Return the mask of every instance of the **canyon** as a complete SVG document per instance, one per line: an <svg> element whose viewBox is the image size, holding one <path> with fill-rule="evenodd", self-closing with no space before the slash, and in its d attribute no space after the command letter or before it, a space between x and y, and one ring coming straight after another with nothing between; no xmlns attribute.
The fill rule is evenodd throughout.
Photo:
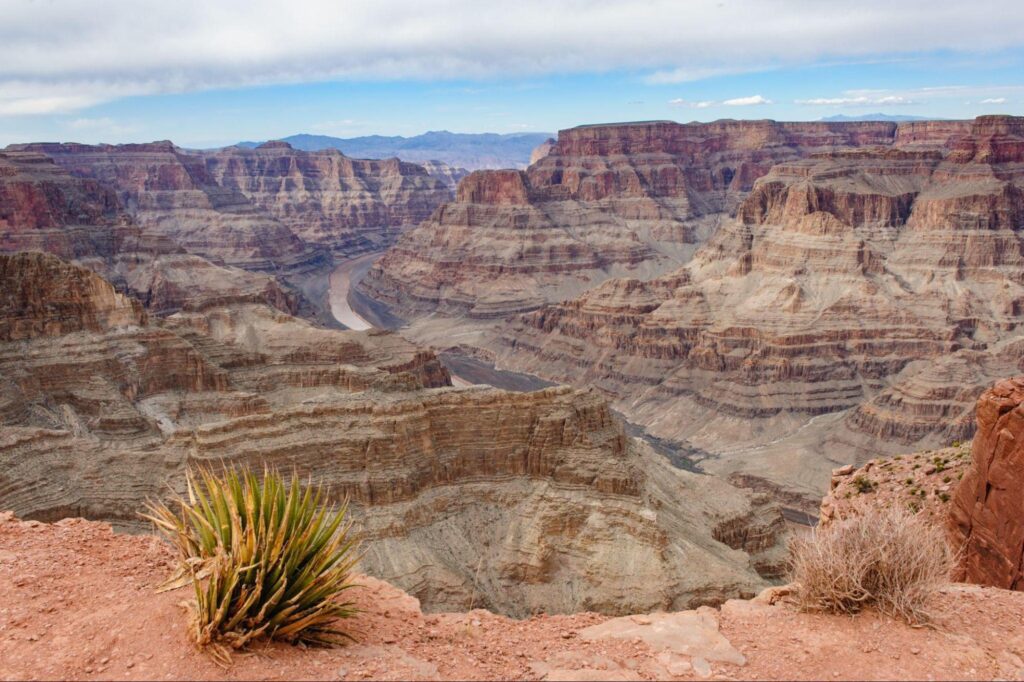
<svg viewBox="0 0 1024 682"><path fill-rule="evenodd" d="M334 501L350 500L363 540L362 570L404 587L430 609L486 608L520 617L536 611L571 612L586 609L612 613L695 606L755 593L782 572L786 527L776 504L711 477L676 469L641 441L628 437L605 400L594 392L563 387L516 393L485 387L454 388L438 357L385 330L345 331L321 328L263 303L236 301L156 317L93 272L43 252L0 255L0 378L0 501L25 518L52 521L73 515L106 520L136 533L146 527L137 514L145 500L183 489L186 466L207 465L277 466L318 480Z"/></svg>
<svg viewBox="0 0 1024 682"><path fill-rule="evenodd" d="M834 466L971 438L974 400L993 380L1022 370L1024 171L1024 118L985 117L972 121L817 123L736 122L616 124L573 128L540 146L529 169L457 172L401 160L354 160L335 150L307 152L280 141L197 153L166 142L133 145L23 144L0 151L0 426L0 507L41 522L81 515L139 533L142 501L182 488L188 466L220 463L293 469L323 482L334 500L350 499L366 544L362 570L398 585L434 611L482 607L520 618L536 611L622 613L690 608L753 594L783 574L788 521L811 522Z"/></svg>
<svg viewBox="0 0 1024 682"><path fill-rule="evenodd" d="M455 202L441 206L431 219L403 235L357 287L409 321L408 338L442 349L454 345L507 369L529 372L551 381L598 388L631 421L689 451L705 470L802 495L814 507L835 465L968 439L973 432L973 402L988 383L1021 370L1022 230L1024 223L1024 118L982 117L972 121L829 123L721 122L709 124L641 123L568 129L527 171L478 172L462 181Z"/></svg>

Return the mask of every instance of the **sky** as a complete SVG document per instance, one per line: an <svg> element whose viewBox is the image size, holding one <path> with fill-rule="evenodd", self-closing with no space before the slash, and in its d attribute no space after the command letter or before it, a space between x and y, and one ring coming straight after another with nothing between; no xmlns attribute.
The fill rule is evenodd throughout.
<svg viewBox="0 0 1024 682"><path fill-rule="evenodd" d="M735 119L814 120L838 114L856 116L875 112L941 118L967 118L991 113L1024 114L1024 2L1020 0L633 0L504 0L245 0L0 0L0 145L30 141L128 142L169 139L185 147L212 147L305 132L345 137L373 134L412 135L434 129L461 132L552 132L581 124L660 119L681 121Z"/></svg>

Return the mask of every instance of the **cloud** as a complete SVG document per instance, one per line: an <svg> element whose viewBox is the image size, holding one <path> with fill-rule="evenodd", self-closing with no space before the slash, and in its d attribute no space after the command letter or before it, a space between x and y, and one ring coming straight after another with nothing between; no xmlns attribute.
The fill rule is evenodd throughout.
<svg viewBox="0 0 1024 682"><path fill-rule="evenodd" d="M722 102L723 105L728 106L747 106L772 104L771 100L767 99L760 95L755 95L751 96L729 99Z"/></svg>
<svg viewBox="0 0 1024 682"><path fill-rule="evenodd" d="M676 98L669 101L669 105L703 109L715 106L717 102L708 100L704 101L689 101L682 98Z"/></svg>
<svg viewBox="0 0 1024 682"><path fill-rule="evenodd" d="M176 0L172 3L149 0L62 0L58 2L0 2L0 116L27 116L76 111L120 97L259 85L352 79L473 80L623 71L646 73L646 82L657 85L806 64L930 53L983 54L1024 46L1024 4L1016 0L975 0L971 3L936 3L932 0L861 0L857 4L779 0L649 0L643 3L624 3L619 0L520 0L514 3L484 0L449 0L439 4L416 0L305 0L299 8L285 7L277 0ZM991 17L1000 17L999 30L992 30Z"/></svg>
<svg viewBox="0 0 1024 682"><path fill-rule="evenodd" d="M937 100L959 99L970 97L982 98L981 104L1004 104L1008 99L998 93L1024 93L1024 86L1019 85L999 86L974 86L957 85L953 86L938 86L900 90L880 89L860 89L843 91L839 97L823 97L793 100L796 104L814 106L860 107L865 106L895 106L925 104Z"/></svg>
<svg viewBox="0 0 1024 682"><path fill-rule="evenodd" d="M773 103L772 100L766 98L758 94L751 96L734 98L721 101L706 100L700 101L691 101L681 98L676 98L669 101L669 105L702 109L718 106L728 106L732 107L739 106L767 105Z"/></svg>
<svg viewBox="0 0 1024 682"><path fill-rule="evenodd" d="M866 96L827 98L816 98L800 100L795 100L795 103L803 105L828 106L874 106L909 105L916 104L915 101L899 95L889 95L887 96L870 97Z"/></svg>

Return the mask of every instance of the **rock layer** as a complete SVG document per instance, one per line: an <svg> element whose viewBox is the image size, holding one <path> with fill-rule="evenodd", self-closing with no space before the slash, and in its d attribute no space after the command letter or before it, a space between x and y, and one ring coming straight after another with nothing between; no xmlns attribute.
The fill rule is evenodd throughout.
<svg viewBox="0 0 1024 682"><path fill-rule="evenodd" d="M325 255L305 242L287 227L257 208L239 191L219 186L207 169L203 156L183 152L168 141L145 144L113 145L47 144L14 145L8 149L42 152L74 175L91 179L115 190L122 203L143 229L166 237L186 251L217 262L252 270L275 271L294 271L312 267Z"/></svg>
<svg viewBox="0 0 1024 682"><path fill-rule="evenodd" d="M778 164L756 182L732 221L726 221L685 267L655 279L613 279L576 298L515 318L491 347L505 366L560 381L594 384L618 401L616 406L660 436L688 441L696 447L722 456L708 464L726 470L737 468L806 490L822 489L832 464L897 449L923 449L970 436L973 400L993 378L1019 371L1024 349L1018 337L1024 308L1024 160L1020 119L986 116L949 138L943 126L937 139L919 126L912 136L894 126L893 145L826 151ZM576 148L605 150L610 142L595 136L574 143Z"/></svg>
<svg viewBox="0 0 1024 682"><path fill-rule="evenodd" d="M113 189L94 179L73 176L42 153L27 151L0 151L0 251L32 250L49 252L89 267L116 285L119 290L130 292L156 314L169 314L184 308L197 308L232 301L265 302L284 311L296 312L298 302L271 276L215 264L201 257L188 254L168 236L147 231L137 225Z"/></svg>
<svg viewBox="0 0 1024 682"><path fill-rule="evenodd" d="M14 320L0 342L0 506L38 520L83 515L138 529L141 502L172 487L182 490L184 469L191 463L267 464L307 475L324 484L335 501L348 496L365 539L363 569L402 585L431 608L487 607L513 614L591 609L613 612L714 602L755 591L780 571L783 523L776 506L715 479L681 471L631 438L598 394L562 387L526 394L482 388L455 389L435 354L417 349L393 333L324 330L263 305L235 303L151 318L91 272L42 254L2 256L4 319Z"/></svg>
<svg viewBox="0 0 1024 682"><path fill-rule="evenodd" d="M1024 590L1024 447L1024 378L1020 376L998 383L982 395L977 404L977 429L971 453L971 463L956 491L950 516L950 533L953 543L961 552L958 580L1015 590Z"/></svg>
<svg viewBox="0 0 1024 682"><path fill-rule="evenodd" d="M659 122L589 126L560 131L558 140L525 171L487 171L471 174L461 184L455 201L440 208L430 220L406 234L371 271L362 286L365 292L408 315L435 310L478 317L494 317L533 309L572 296L612 276L631 275L645 279L685 262L758 179L779 162L798 159L816 151L851 147L938 144L967 124L953 123L918 127L912 136L892 123L778 123L771 121L721 121L707 124Z"/></svg>
<svg viewBox="0 0 1024 682"><path fill-rule="evenodd" d="M312 152L296 151L287 142L268 142L252 150L235 147L203 155L207 171L220 187L239 193L279 221L306 243L319 245L346 257L381 249L389 244L403 231L427 218L439 204L450 199L454 169L433 166L433 173L442 173L447 179L435 177L427 168L395 159L377 160L351 159L335 149Z"/></svg>

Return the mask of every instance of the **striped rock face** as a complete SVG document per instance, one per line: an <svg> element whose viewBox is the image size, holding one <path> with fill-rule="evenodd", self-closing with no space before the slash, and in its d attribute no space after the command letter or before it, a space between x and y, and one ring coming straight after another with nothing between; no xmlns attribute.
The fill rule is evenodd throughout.
<svg viewBox="0 0 1024 682"><path fill-rule="evenodd" d="M960 580L1012 590L1024 590L1024 464L1024 377L1019 376L999 383L982 395L977 404L977 429L972 450L972 462L956 491L950 516L950 533L954 546L961 548Z"/></svg>
<svg viewBox="0 0 1024 682"><path fill-rule="evenodd" d="M781 572L785 526L776 506L717 479L674 469L664 458L629 437L601 395L565 386L518 394L485 387L454 388L437 357L392 333L325 330L262 304L238 301L179 312L166 318L148 317L139 305L91 271L39 252L0 257L0 507L40 521L79 515L109 521L124 530L144 530L138 513L146 499L183 489L185 468L194 464L268 466L299 473L325 486L333 501L349 500L364 540L363 570L401 585L431 609L489 608L518 616L538 612L607 611L686 607L754 593Z"/></svg>

